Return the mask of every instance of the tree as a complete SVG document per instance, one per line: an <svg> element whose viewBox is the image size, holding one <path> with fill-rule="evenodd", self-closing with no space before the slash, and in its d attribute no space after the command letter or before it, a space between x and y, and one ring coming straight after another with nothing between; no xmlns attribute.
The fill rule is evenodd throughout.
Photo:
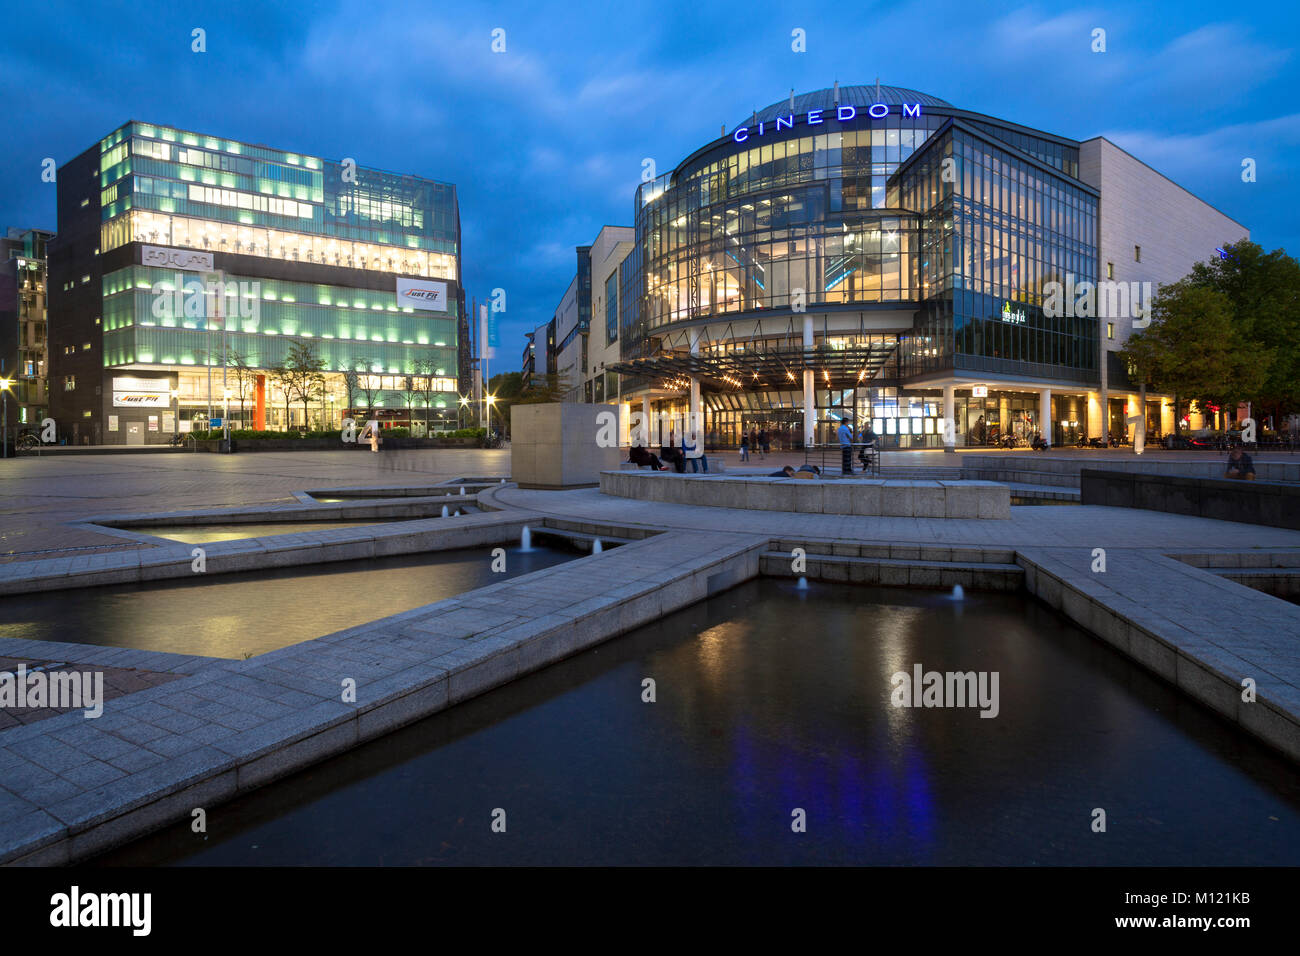
<svg viewBox="0 0 1300 956"><path fill-rule="evenodd" d="M279 363L268 369L268 375L272 383L281 390L284 398L284 408L285 412L284 425L285 429L289 429L289 409L292 396L291 391L292 374L285 364Z"/></svg>
<svg viewBox="0 0 1300 956"><path fill-rule="evenodd" d="M510 410L512 405L520 401L523 393L522 372L505 372L494 376L489 380L488 393L494 397L494 401L488 408L497 410L508 431L508 424L511 419Z"/></svg>
<svg viewBox="0 0 1300 956"><path fill-rule="evenodd" d="M424 409L424 430L427 437L429 431L429 418L434 390L434 383L435 371L434 360L430 358L415 359L414 366L413 387L423 403Z"/></svg>
<svg viewBox="0 0 1300 956"><path fill-rule="evenodd" d="M357 393L364 398L366 411L365 417L367 421L374 418L375 399L380 393L381 377L358 370L361 374L357 374Z"/></svg>
<svg viewBox="0 0 1300 956"><path fill-rule="evenodd" d="M1222 256L1207 263L1196 263L1186 281L1193 285L1219 292L1226 298L1233 325L1245 340L1247 351L1269 364L1256 388L1241 398L1253 400L1273 409L1278 423L1286 411L1300 410L1300 264L1281 249L1266 254L1258 244L1245 240L1224 246Z"/></svg>
<svg viewBox="0 0 1300 956"><path fill-rule="evenodd" d="M1151 325L1132 334L1119 354L1132 370L1135 380L1174 396L1176 433L1179 429L1181 401L1194 400L1203 410L1209 405L1228 406L1256 392L1267 370L1271 357L1253 352L1247 338L1233 320L1230 302L1225 294L1184 280L1161 288L1152 303Z"/></svg>
<svg viewBox="0 0 1300 956"><path fill-rule="evenodd" d="M245 396L251 392L255 391L258 371L250 366L245 355L238 351L233 350L229 352L229 364L234 369L240 412L240 419L243 427L249 427L245 414Z"/></svg>
<svg viewBox="0 0 1300 956"><path fill-rule="evenodd" d="M359 376L357 372L353 370L347 370L342 373L342 377L345 390L346 403L345 410L345 415L350 416L354 405L355 399L359 391Z"/></svg>
<svg viewBox="0 0 1300 956"><path fill-rule="evenodd" d="M317 354L313 345L305 342L295 342L290 345L289 353L285 363L285 373L287 377L288 388L302 403L304 411L304 426L308 426L308 402L322 393L325 382L323 372L325 362Z"/></svg>
<svg viewBox="0 0 1300 956"><path fill-rule="evenodd" d="M520 404L530 404L560 402L564 401L567 394L572 390L572 386L567 378L559 373L553 372L540 376L534 376L533 382L528 389L522 391L516 401Z"/></svg>

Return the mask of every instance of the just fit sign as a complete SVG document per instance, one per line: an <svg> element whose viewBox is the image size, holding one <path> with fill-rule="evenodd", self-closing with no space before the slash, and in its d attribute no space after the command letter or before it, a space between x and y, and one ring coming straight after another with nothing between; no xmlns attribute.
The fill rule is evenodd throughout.
<svg viewBox="0 0 1300 956"><path fill-rule="evenodd" d="M774 133L794 128L795 123L801 121L810 126L820 125L828 119L834 119L842 123L852 122L858 115L858 107L846 104L838 106L834 110L824 109L811 110L801 114L789 113L784 116L778 116L771 122L760 122L753 126L739 127L733 134L734 141L741 144L753 136L763 136L770 132ZM875 103L865 108L869 118L878 119L888 116L892 108L889 104ZM921 117L921 103L904 104L896 104L894 109L905 117Z"/></svg>
<svg viewBox="0 0 1300 956"><path fill-rule="evenodd" d="M447 293L446 283L442 282L397 278L396 283L396 298L399 306L429 311L448 312L446 297Z"/></svg>

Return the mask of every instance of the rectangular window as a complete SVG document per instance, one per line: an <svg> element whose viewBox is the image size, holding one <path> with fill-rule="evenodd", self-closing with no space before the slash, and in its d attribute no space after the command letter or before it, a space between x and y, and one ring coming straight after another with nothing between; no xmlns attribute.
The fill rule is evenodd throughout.
<svg viewBox="0 0 1300 956"><path fill-rule="evenodd" d="M64 387L65 391L74 391L76 386L75 376L65 376L64 381Z"/></svg>
<svg viewBox="0 0 1300 956"><path fill-rule="evenodd" d="M91 342L85 342L83 345L83 350L90 350L91 346Z"/></svg>
<svg viewBox="0 0 1300 956"><path fill-rule="evenodd" d="M606 345L611 344L618 340L618 327L619 321L618 298L619 271L615 269L610 275L605 284L605 305Z"/></svg>
<svg viewBox="0 0 1300 956"><path fill-rule="evenodd" d="M1107 322L1107 338L1113 341L1114 337L1114 322Z"/></svg>
<svg viewBox="0 0 1300 956"><path fill-rule="evenodd" d="M1135 245L1135 255L1134 262L1141 262L1141 249L1140 245Z"/></svg>
<svg viewBox="0 0 1300 956"><path fill-rule="evenodd" d="M1114 276L1114 266L1113 262L1107 262L1107 280L1113 280Z"/></svg>

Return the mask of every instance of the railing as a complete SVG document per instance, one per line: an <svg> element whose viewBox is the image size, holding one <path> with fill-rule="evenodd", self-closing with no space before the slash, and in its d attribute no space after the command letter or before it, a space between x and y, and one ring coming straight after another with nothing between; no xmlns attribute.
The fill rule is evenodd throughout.
<svg viewBox="0 0 1300 956"><path fill-rule="evenodd" d="M819 466L824 475L832 468L834 473L841 473L842 463L842 446L838 444L805 446L805 465L812 464L811 458L816 454L819 458ZM870 474L879 477L880 453L875 443L863 443L855 442L849 446L857 451L851 456L851 462L855 461L863 465L861 474Z"/></svg>

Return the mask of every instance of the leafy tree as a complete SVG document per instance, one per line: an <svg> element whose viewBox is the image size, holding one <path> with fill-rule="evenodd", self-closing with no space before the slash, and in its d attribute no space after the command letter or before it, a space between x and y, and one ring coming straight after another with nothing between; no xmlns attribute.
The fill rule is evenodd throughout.
<svg viewBox="0 0 1300 956"><path fill-rule="evenodd" d="M1280 249L1267 254L1258 244L1245 240L1223 247L1224 257L1195 265L1186 281L1192 285L1216 291L1226 298L1233 325L1244 338L1246 350L1267 365L1256 389L1241 397L1272 408L1279 423L1286 412L1300 409L1300 263Z"/></svg>
<svg viewBox="0 0 1300 956"><path fill-rule="evenodd" d="M567 378L556 372L551 372L541 376L534 376L533 382L527 389L522 391L516 401L520 404L529 404L562 402L571 391L573 387Z"/></svg>
<svg viewBox="0 0 1300 956"><path fill-rule="evenodd" d="M1218 291L1194 284L1188 279L1161 288L1152 303L1151 325L1132 334L1119 354L1128 364L1136 381L1148 383L1159 391L1174 395L1176 433L1179 428L1181 402L1193 399L1203 409L1210 404L1227 407L1256 393L1267 371L1270 357L1253 351L1244 333L1234 321L1229 297Z"/></svg>

